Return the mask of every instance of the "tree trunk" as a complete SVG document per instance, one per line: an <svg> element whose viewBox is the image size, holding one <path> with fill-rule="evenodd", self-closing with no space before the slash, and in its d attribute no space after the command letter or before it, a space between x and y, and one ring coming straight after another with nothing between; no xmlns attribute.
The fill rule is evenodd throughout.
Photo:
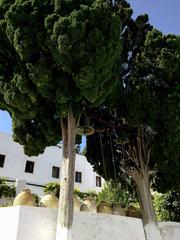
<svg viewBox="0 0 180 240"><path fill-rule="evenodd" d="M147 240L160 240L162 239L158 228L156 219L152 202L152 199L150 190L149 179L149 172L141 169L133 176L132 176L136 184L141 211L142 219L145 233L146 239Z"/></svg>
<svg viewBox="0 0 180 240"><path fill-rule="evenodd" d="M56 240L73 240L72 230L73 216L73 196L74 182L75 160L75 149L76 127L76 119L74 116L72 110L68 115L66 119L61 119L62 136L63 146L63 158L61 174L61 180L60 195L58 215L57 228L56 236Z"/></svg>

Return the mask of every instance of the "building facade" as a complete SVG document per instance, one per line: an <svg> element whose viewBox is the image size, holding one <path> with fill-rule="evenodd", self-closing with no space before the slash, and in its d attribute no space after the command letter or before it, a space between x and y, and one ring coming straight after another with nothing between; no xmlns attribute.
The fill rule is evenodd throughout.
<svg viewBox="0 0 180 240"><path fill-rule="evenodd" d="M17 179L26 181L29 189L30 188L34 194L35 193L41 196L43 195L43 187L46 183L51 182L59 182L61 177L62 155L62 150L60 144L59 146L47 147L43 153L36 157L29 157L23 153L23 146L13 141L12 136L2 132L0 132L0 177L5 177L9 180L16 181ZM94 172L91 166L83 155L76 154L75 175L75 188L77 188L82 192L94 190L98 192L101 188L104 182L104 180Z"/></svg>

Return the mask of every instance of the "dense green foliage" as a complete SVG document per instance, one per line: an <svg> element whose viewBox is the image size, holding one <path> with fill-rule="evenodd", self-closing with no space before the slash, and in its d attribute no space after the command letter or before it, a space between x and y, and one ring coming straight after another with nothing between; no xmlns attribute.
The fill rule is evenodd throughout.
<svg viewBox="0 0 180 240"><path fill-rule="evenodd" d="M96 202L97 201L98 193L95 191L94 190L90 190L85 192L81 192L79 189L75 188L74 191L74 195L78 197L79 199L83 200L87 198L91 198Z"/></svg>
<svg viewBox="0 0 180 240"><path fill-rule="evenodd" d="M14 198L16 194L16 191L15 186L13 186L7 183L6 180L7 179L1 178L0 179L0 198L4 197L7 198Z"/></svg>
<svg viewBox="0 0 180 240"><path fill-rule="evenodd" d="M153 202L157 219L159 221L173 221L180 222L180 192L171 191L164 194L155 193L153 196Z"/></svg>
<svg viewBox="0 0 180 240"><path fill-rule="evenodd" d="M172 191L169 192L165 195L164 208L165 209L169 212L169 218L171 221L175 221L180 222L180 192Z"/></svg>
<svg viewBox="0 0 180 240"><path fill-rule="evenodd" d="M77 119L84 106L97 106L112 94L118 83L119 63L121 56L121 44L120 40L121 22L119 13L112 4L111 1L95 0L80 0L76 1L70 0L18 0L6 1L0 1L0 108L9 111L13 120L13 135L14 139L24 146L25 153L29 155L36 155L43 152L46 146L57 144L61 139L60 118L65 118L71 108Z"/></svg>
<svg viewBox="0 0 180 240"><path fill-rule="evenodd" d="M146 141L145 151L149 148L151 151L150 160L148 164L147 171L156 170L158 171L155 178L153 178L153 187L161 192L173 189L180 190L180 184L179 177L180 171L180 140L179 136L180 124L180 100L180 40L180 36L170 35L164 36L163 34L149 25L147 16L140 16L134 21L130 18L123 33L124 42L123 47L122 70L120 80L123 85L123 90L120 95L115 107L111 109L104 105L92 112L92 121L104 127L105 131L102 133L96 133L92 136L89 136L87 140L87 151L86 156L96 171L106 179L117 179L120 181L127 179L128 171L139 167L135 164L134 159L128 157L126 153L130 145L137 150L138 131L143 127L151 129L153 134L150 141Z"/></svg>
<svg viewBox="0 0 180 240"><path fill-rule="evenodd" d="M160 170L157 175L155 187L156 187L161 191L165 191L172 188L180 189L180 182L177 181L180 171L180 140L179 136L180 124L180 63L180 36L171 35L163 36L162 33L156 30L153 30L148 32L144 44L142 51L136 56L136 70L132 76L131 85L131 90L128 96L128 105L127 120L130 125L136 126L147 125L152 127L156 134L154 139L151 157L151 163L157 165L157 169Z"/></svg>
<svg viewBox="0 0 180 240"><path fill-rule="evenodd" d="M167 196L167 194L154 193L153 196L153 204L156 216L157 221L169 221L170 219L169 213L165 208L165 200Z"/></svg>
<svg viewBox="0 0 180 240"><path fill-rule="evenodd" d="M60 192L60 183L58 182L50 182L46 184L45 183L44 189L44 193L48 194L52 194L59 198Z"/></svg>
<svg viewBox="0 0 180 240"><path fill-rule="evenodd" d="M136 20L131 19L131 14L126 14L126 16L122 22L122 49L121 73L119 79L122 91L119 91L119 97L116 101L116 107L110 109L104 105L91 112L92 117L91 118L93 123L101 128L105 128L105 132L101 133L95 133L94 135L87 138L87 148L86 155L88 160L93 166L96 171L106 179L118 179L129 183L127 173L124 172L124 163L125 157L122 153L122 146L116 142L118 137L123 138L127 138L127 132L129 131L129 127L127 124L123 125L123 118L131 116L132 110L136 115L141 114L141 111L137 113L133 105L136 93L135 92L137 86L132 86L135 73L136 73L137 63L137 56L142 52L147 33L151 31L152 27L148 22L148 15L139 16ZM128 4L124 3L126 8L130 9Z"/></svg>
<svg viewBox="0 0 180 240"><path fill-rule="evenodd" d="M97 202L99 203L102 201L109 202L107 203L113 204L117 204L117 203L122 205L123 207L127 207L129 204L135 200L135 197L133 193L131 195L129 192L122 188L121 184L116 182L110 181L109 181L105 183L102 189L98 194L97 198Z"/></svg>

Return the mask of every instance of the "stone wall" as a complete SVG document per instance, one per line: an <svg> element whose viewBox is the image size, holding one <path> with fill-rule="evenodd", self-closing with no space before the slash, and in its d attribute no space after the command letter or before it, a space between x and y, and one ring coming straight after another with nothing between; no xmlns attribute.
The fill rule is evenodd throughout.
<svg viewBox="0 0 180 240"><path fill-rule="evenodd" d="M0 239L5 240L55 240L56 228L57 213L57 209L40 208L36 207L20 206L16 206L14 207L0 208ZM141 219L134 218L121 216L103 214L97 213L79 212L75 212L74 217L74 221L73 230L74 240L145 240L144 232ZM163 239L164 240L180 240L180 223L165 222L167 223L160 223L159 226Z"/></svg>

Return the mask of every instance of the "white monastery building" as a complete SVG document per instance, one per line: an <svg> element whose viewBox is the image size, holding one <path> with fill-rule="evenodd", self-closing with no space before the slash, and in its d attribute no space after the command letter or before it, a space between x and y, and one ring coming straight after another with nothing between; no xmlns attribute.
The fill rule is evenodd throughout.
<svg viewBox="0 0 180 240"><path fill-rule="evenodd" d="M62 154L62 150L60 146L47 147L44 152L38 156L34 157L30 157L24 154L23 150L23 146L13 141L12 136L6 133L0 132L0 177L6 177L7 180L16 181L17 179L21 180L25 180L27 184L27 188L31 189L32 192L37 194L41 196L43 195L43 187L46 183L53 182L59 182L61 176ZM83 155L76 154L75 175L75 188L77 188L83 192L91 190L94 190L98 192L103 184L104 180L94 172L91 166Z"/></svg>

